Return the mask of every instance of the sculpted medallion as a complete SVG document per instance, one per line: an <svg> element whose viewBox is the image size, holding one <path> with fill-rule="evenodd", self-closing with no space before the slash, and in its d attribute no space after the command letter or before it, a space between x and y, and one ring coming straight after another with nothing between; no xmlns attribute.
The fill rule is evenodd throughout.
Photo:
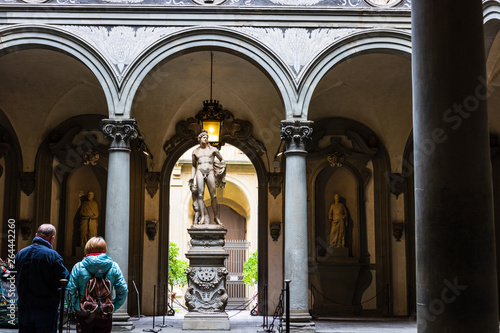
<svg viewBox="0 0 500 333"><path fill-rule="evenodd" d="M400 3L402 1L400 0L366 0L367 3L373 6L380 7L386 7L393 6Z"/></svg>

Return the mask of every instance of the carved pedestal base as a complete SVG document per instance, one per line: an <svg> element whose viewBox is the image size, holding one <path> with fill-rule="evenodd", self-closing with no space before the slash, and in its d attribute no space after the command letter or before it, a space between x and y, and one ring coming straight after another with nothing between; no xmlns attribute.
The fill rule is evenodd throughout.
<svg viewBox="0 0 500 333"><path fill-rule="evenodd" d="M230 326L228 317L225 311L228 299L228 295L225 288L226 284L226 277L228 273L224 265L224 262L228 255L223 248L224 244L224 238L227 230L217 225L193 225L188 231L191 237L191 247L186 255L190 262L190 266L186 270L188 281L188 288L185 295L186 305L189 311L185 316L183 322L183 330L229 330Z"/></svg>
<svg viewBox="0 0 500 333"><path fill-rule="evenodd" d="M226 312L218 313L206 313L188 312L184 317L182 329L185 330L230 330L230 324L228 316Z"/></svg>

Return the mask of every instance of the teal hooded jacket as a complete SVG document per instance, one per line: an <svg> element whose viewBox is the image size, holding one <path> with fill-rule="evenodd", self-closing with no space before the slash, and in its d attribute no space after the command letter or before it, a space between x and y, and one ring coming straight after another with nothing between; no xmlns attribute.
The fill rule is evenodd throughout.
<svg viewBox="0 0 500 333"><path fill-rule="evenodd" d="M75 265L71 271L70 278L68 282L66 295L71 311L80 311L80 298L84 295L86 286L88 281L91 277L91 273L98 277L102 277L107 270L108 272L105 278L110 281L112 292L114 289L115 293L113 300L114 310L115 311L120 308L126 300L128 290L126 282L120 269L118 264L111 259L108 255L103 253L98 255L89 255Z"/></svg>

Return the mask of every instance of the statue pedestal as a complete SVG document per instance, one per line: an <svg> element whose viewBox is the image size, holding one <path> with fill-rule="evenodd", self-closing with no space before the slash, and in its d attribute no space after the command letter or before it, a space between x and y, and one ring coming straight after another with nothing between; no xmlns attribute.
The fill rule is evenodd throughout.
<svg viewBox="0 0 500 333"><path fill-rule="evenodd" d="M188 309L188 313L184 316L183 325L183 330L230 330L230 325L227 313L225 311L228 299L228 295L225 288L226 284L226 277L228 273L224 265L224 261L230 255L225 252L223 247L225 243L224 239L227 231L218 225L194 225L187 230L191 237L191 247L186 255L190 262L190 266L186 270L188 282L188 288L185 295L185 299Z"/></svg>

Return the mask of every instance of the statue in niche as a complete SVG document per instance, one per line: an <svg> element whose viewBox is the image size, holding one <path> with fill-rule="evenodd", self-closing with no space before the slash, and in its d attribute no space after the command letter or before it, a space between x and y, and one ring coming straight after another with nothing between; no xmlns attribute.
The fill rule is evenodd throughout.
<svg viewBox="0 0 500 333"><path fill-rule="evenodd" d="M225 177L226 165L218 149L210 145L208 141L208 135L207 131L203 130L198 136L199 146L192 152L192 168L191 177L188 183L193 194L193 202L196 198L197 209L193 206L195 210L195 219L194 223L201 224L210 224L210 217L207 213L206 207L204 201L204 192L206 183L211 199L211 205L213 210L215 223L223 227L218 215L219 208L217 203L216 194L216 187L224 188L225 184ZM215 161L216 156L219 162Z"/></svg>
<svg viewBox="0 0 500 333"><path fill-rule="evenodd" d="M340 197L338 194L334 194L334 203L330 206L328 215L331 223L330 236L330 247L337 248L345 248L345 235L347 223L347 211L344 205L340 201Z"/></svg>
<svg viewBox="0 0 500 333"><path fill-rule="evenodd" d="M94 192L90 191L87 194L87 200L82 202L80 209L80 246L84 247L89 239L98 235L98 227L99 209L97 203L94 199Z"/></svg>

